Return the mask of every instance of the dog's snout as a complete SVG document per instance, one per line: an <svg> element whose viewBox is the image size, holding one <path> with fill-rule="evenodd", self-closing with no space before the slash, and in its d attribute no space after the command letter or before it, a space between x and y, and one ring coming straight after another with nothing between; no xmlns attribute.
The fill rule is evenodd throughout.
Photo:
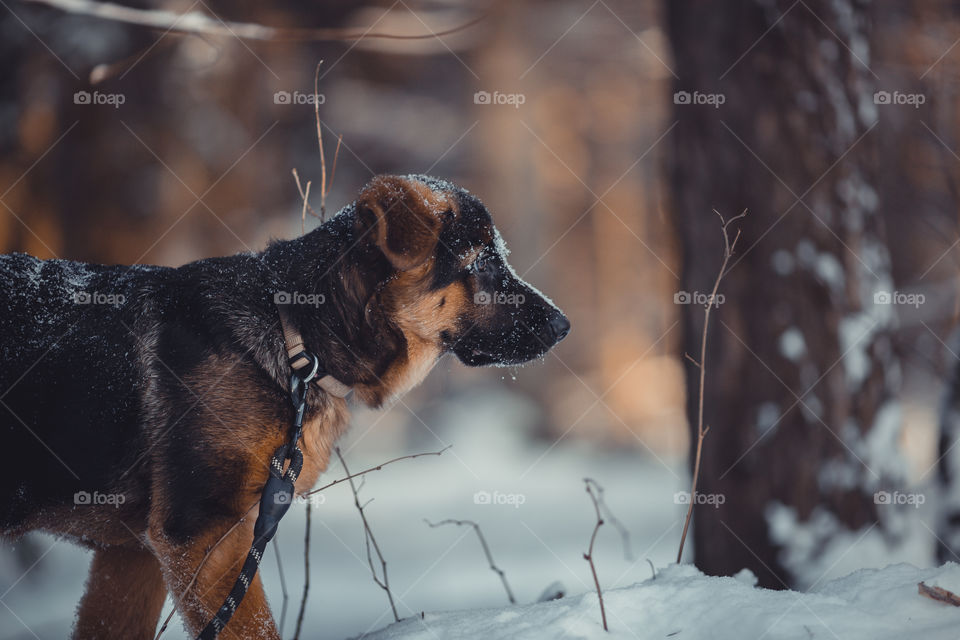
<svg viewBox="0 0 960 640"><path fill-rule="evenodd" d="M556 343L562 340L568 335L571 326L569 321L565 315L559 312L551 318L548 324L548 329Z"/></svg>

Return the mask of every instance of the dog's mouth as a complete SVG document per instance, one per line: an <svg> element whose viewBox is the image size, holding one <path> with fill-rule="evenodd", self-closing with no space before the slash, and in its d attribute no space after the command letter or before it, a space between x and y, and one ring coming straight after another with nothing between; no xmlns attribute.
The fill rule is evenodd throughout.
<svg viewBox="0 0 960 640"><path fill-rule="evenodd" d="M482 340L472 336L462 340L452 346L451 350L463 364L472 367L521 365L545 354L554 345L524 336L511 333Z"/></svg>
<svg viewBox="0 0 960 640"><path fill-rule="evenodd" d="M473 367L478 367L501 364L503 360L502 356L498 355L493 349L489 349L478 343L479 341L466 338L462 338L449 344L448 348L463 364Z"/></svg>

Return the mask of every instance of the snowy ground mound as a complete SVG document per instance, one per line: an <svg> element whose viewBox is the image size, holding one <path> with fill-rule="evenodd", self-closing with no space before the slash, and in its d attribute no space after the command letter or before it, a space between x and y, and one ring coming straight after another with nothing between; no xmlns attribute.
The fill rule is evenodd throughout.
<svg viewBox="0 0 960 640"><path fill-rule="evenodd" d="M938 602L918 595L918 582L960 591L960 565L949 563L937 569L920 569L908 564L891 565L883 569L865 569L826 583L808 592L774 591L754 587L754 577L745 571L735 578L706 577L690 565L673 565L661 571L654 579L603 594L611 633L603 632L597 597L593 592L550 602L493 609L425 614L392 625L365 637L374 640L435 640L441 638L488 640L499 638L531 639L556 638L610 639L614 638L805 639L814 638L887 639L922 638L926 640L955 639L960 635L960 608Z"/></svg>

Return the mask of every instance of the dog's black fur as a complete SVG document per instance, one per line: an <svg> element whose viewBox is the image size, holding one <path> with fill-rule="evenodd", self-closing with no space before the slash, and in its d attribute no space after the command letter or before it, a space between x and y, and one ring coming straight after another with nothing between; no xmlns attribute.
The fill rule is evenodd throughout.
<svg viewBox="0 0 960 640"><path fill-rule="evenodd" d="M289 315L326 371L353 388L360 401L376 406L403 390L396 363L412 359L410 326L428 326L438 354L452 352L467 365L518 364L540 356L568 333L569 325L560 310L517 277L506 262L506 252L485 206L474 196L453 184L423 176L376 178L354 202L316 230L294 240L273 242L265 251L202 260L177 268L93 265L17 254L0 256L0 428L5 436L0 458L0 526L7 536L41 528L99 548L134 539L160 558L158 538L173 546L192 543L217 523L237 517L239 488L257 482L263 461L244 450L263 441L273 447L291 418L287 394L289 370L275 302L290 294L309 295L323 304L289 304ZM76 505L75 494L94 491L124 496L119 506ZM247 409L244 396L217 404L206 397L234 384L255 398ZM313 387L308 398L309 413L320 417L335 400ZM417 310L416 322L405 314L428 299L433 308ZM493 294L508 304L485 304Z"/></svg>

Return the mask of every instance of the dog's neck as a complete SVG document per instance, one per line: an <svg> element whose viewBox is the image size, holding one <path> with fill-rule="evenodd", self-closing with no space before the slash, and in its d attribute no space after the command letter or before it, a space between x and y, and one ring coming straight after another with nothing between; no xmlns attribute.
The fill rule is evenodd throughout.
<svg viewBox="0 0 960 640"><path fill-rule="evenodd" d="M359 239L352 207L347 207L314 231L294 239L274 243L260 256L274 275L272 297L285 294L290 304L286 305L290 323L302 336L305 347L319 358L321 367L340 382L356 390L358 399L367 404L377 406L394 394L391 371L408 358L406 336L381 306L379 295L394 271L379 251Z"/></svg>

